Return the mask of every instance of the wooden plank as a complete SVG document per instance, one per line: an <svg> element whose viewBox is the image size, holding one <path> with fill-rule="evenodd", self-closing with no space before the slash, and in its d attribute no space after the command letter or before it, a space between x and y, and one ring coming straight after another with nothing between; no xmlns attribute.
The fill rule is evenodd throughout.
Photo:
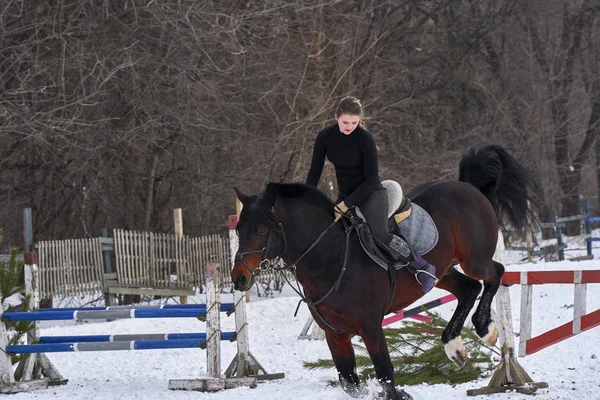
<svg viewBox="0 0 600 400"><path fill-rule="evenodd" d="M191 296L195 295L195 289L186 288L148 288L125 286L107 286L106 291L110 294L126 294L133 295L168 296Z"/></svg>
<svg viewBox="0 0 600 400"><path fill-rule="evenodd" d="M575 282L574 287L574 306L573 329L573 333L576 334L580 333L581 329L581 319L586 313L587 284L581 283L582 279L582 271L575 271L575 275L574 278Z"/></svg>
<svg viewBox="0 0 600 400"><path fill-rule="evenodd" d="M518 272L520 271L505 272L502 281L503 284L526 284L530 285L549 284L571 284L575 282L575 275L576 271L570 270L565 271L528 271ZM600 283L600 270L583 270L581 273L581 283Z"/></svg>
<svg viewBox="0 0 600 400"><path fill-rule="evenodd" d="M600 309L590 313L583 316L582 315L580 327L581 325L581 331L589 330L590 329L600 325Z"/></svg>
<svg viewBox="0 0 600 400"><path fill-rule="evenodd" d="M521 302L520 321L519 356L524 357L527 353L527 341L531 338L532 326L532 291L533 287L530 285L521 285Z"/></svg>
<svg viewBox="0 0 600 400"><path fill-rule="evenodd" d="M581 283L600 283L600 270L584 270L582 271L581 272Z"/></svg>
<svg viewBox="0 0 600 400"><path fill-rule="evenodd" d="M39 288L38 284L39 278L38 269L37 265L29 265L24 265L25 281L26 293L30 295L30 305L33 310L39 309ZM37 357L36 355L30 355L27 360L25 360L22 376L22 381L28 381L32 379L33 371ZM36 342L40 336L40 321L33 321L31 329L27 333L27 343L32 344Z"/></svg>
<svg viewBox="0 0 600 400"><path fill-rule="evenodd" d="M0 392L4 393L1 389L11 387L15 382L13 374L12 364L10 355L6 352L6 348L8 344L8 338L6 328L4 322L0 320ZM0 318L2 317L3 311L3 299L0 295Z"/></svg>
<svg viewBox="0 0 600 400"><path fill-rule="evenodd" d="M240 387L248 387L253 388L257 386L257 379L253 377L246 377L242 378L229 378L225 379L221 378L184 379L178 379L170 380L168 388L171 390L185 390L207 392L211 392Z"/></svg>
<svg viewBox="0 0 600 400"><path fill-rule="evenodd" d="M535 337L528 340L526 344L526 350L525 355L530 355L559 342L576 335L573 328L573 321L571 321ZM580 323L581 328L580 332L593 328L600 325L600 309L582 316Z"/></svg>
<svg viewBox="0 0 600 400"><path fill-rule="evenodd" d="M568 222L586 219L588 217L585 215L574 215L576 216L560 217L555 219L556 222L559 223L564 222Z"/></svg>
<svg viewBox="0 0 600 400"><path fill-rule="evenodd" d="M49 384L47 380L33 380L35 381L19 382L15 382L11 384L5 385L0 383L0 393L5 394L13 394L38 390L44 389L48 388Z"/></svg>
<svg viewBox="0 0 600 400"><path fill-rule="evenodd" d="M528 340L523 344L525 345L523 352L519 351L519 356L523 357L527 355L530 355L561 341L575 335L573 332L573 321L571 321Z"/></svg>

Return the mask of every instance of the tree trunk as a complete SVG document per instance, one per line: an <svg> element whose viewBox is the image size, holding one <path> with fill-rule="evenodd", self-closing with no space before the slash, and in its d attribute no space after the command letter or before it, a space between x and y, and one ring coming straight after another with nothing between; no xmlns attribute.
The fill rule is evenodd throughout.
<svg viewBox="0 0 600 400"><path fill-rule="evenodd" d="M157 169L159 158L157 154L153 154L151 167L148 178L147 187L146 197L145 202L145 213L144 218L143 231L149 231L151 222L152 212L154 205L154 188L156 176Z"/></svg>

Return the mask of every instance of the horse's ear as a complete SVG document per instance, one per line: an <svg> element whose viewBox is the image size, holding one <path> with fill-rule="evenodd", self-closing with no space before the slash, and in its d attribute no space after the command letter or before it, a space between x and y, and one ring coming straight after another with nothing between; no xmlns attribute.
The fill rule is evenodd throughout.
<svg viewBox="0 0 600 400"><path fill-rule="evenodd" d="M266 204L270 207L274 205L276 197L276 185L273 183L269 183L266 188L262 196Z"/></svg>
<svg viewBox="0 0 600 400"><path fill-rule="evenodd" d="M248 196L246 195L238 189L234 187L234 189L236 193L237 198L243 203L248 199Z"/></svg>

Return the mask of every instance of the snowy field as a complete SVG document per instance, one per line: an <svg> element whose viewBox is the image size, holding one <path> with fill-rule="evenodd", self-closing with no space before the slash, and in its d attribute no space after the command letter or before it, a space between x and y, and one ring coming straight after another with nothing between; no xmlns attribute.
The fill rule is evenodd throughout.
<svg viewBox="0 0 600 400"><path fill-rule="evenodd" d="M256 389L241 388L215 393L183 392L167 390L169 378L197 378L205 375L206 368L205 351L197 349L156 350L123 352L52 353L48 356L69 383L65 386L10 396L14 400L48 400L52 399L79 400L96 400L105 399L132 400L245 399L249 400L304 399L342 400L351 398L339 388L328 386L327 382L338 375L334 370L309 371L303 368L302 363L330 357L326 342L301 340L297 338L309 314L305 304L301 307L297 318L293 316L299 298L288 288L273 298L254 298L247 304L251 351L269 373L284 372L285 379L260 383ZM503 399L570 400L600 400L600 329L593 329L534 354L518 360L535 381L546 381L549 385L549 389L539 389L535 397L514 393L505 393L476 398ZM187 332L201 332L205 330L204 324L192 319L135 319L72 325L45 323L42 330L43 335ZM573 285L545 285L534 287L533 336L572 320L573 314ZM417 385L403 388L417 400L434 399L455 400L467 398L465 391L487 385L489 377L477 381L454 386L446 385ZM508 265L507 270L543 270L600 269L600 261L592 260L579 262L558 262ZM510 287L514 329L519 330L520 285ZM588 313L600 308L600 285L588 285ZM222 365L223 371L235 355L236 343L222 342ZM446 295L445 291L435 289L415 304L419 304ZM434 309L447 319L454 310L454 302ZM234 330L234 318L222 316L223 331ZM367 382L370 392L366 399L375 399L376 382ZM189 302L204 303L203 296L189 298ZM519 259L519 254L510 254L509 261ZM231 301L231 296L224 295L222 302Z"/></svg>

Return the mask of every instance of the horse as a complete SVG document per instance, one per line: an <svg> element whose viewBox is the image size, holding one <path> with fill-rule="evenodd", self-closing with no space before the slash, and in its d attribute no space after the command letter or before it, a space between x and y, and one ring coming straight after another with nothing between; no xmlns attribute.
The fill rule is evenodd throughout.
<svg viewBox="0 0 600 400"><path fill-rule="evenodd" d="M239 239L239 247L231 274L235 290L245 291L250 289L258 273L273 266L281 258L286 267L294 272L303 292L297 292L307 304L316 322L324 331L342 388L354 398L364 394L356 370L355 355L351 339L355 334L362 338L371 359L385 399L413 399L405 390L395 388L393 369L381 321L387 313L403 309L424 295L421 288L411 273L404 268L395 271L396 284L393 292L389 274L365 254L355 233L348 230L347 225L334 221L334 203L322 192L313 187L298 183L272 183L267 184L262 194L248 195L235 188L236 193L243 206L236 229ZM457 299L456 309L441 337L447 356L460 367L466 362L466 351L459 334L483 286L480 302L472 317L472 322L477 335L490 346L497 342L498 332L491 318L491 303L503 276L504 266L493 259L500 228L509 228L522 232L527 224L533 224L537 221L529 204L536 185L531 173L502 146L494 144L477 144L463 153L459 166L459 180L430 182L417 186L406 194L410 200L428 212L437 227L439 238L436 246L423 257L436 268L437 287L452 293ZM454 267L459 264L463 272Z"/></svg>

